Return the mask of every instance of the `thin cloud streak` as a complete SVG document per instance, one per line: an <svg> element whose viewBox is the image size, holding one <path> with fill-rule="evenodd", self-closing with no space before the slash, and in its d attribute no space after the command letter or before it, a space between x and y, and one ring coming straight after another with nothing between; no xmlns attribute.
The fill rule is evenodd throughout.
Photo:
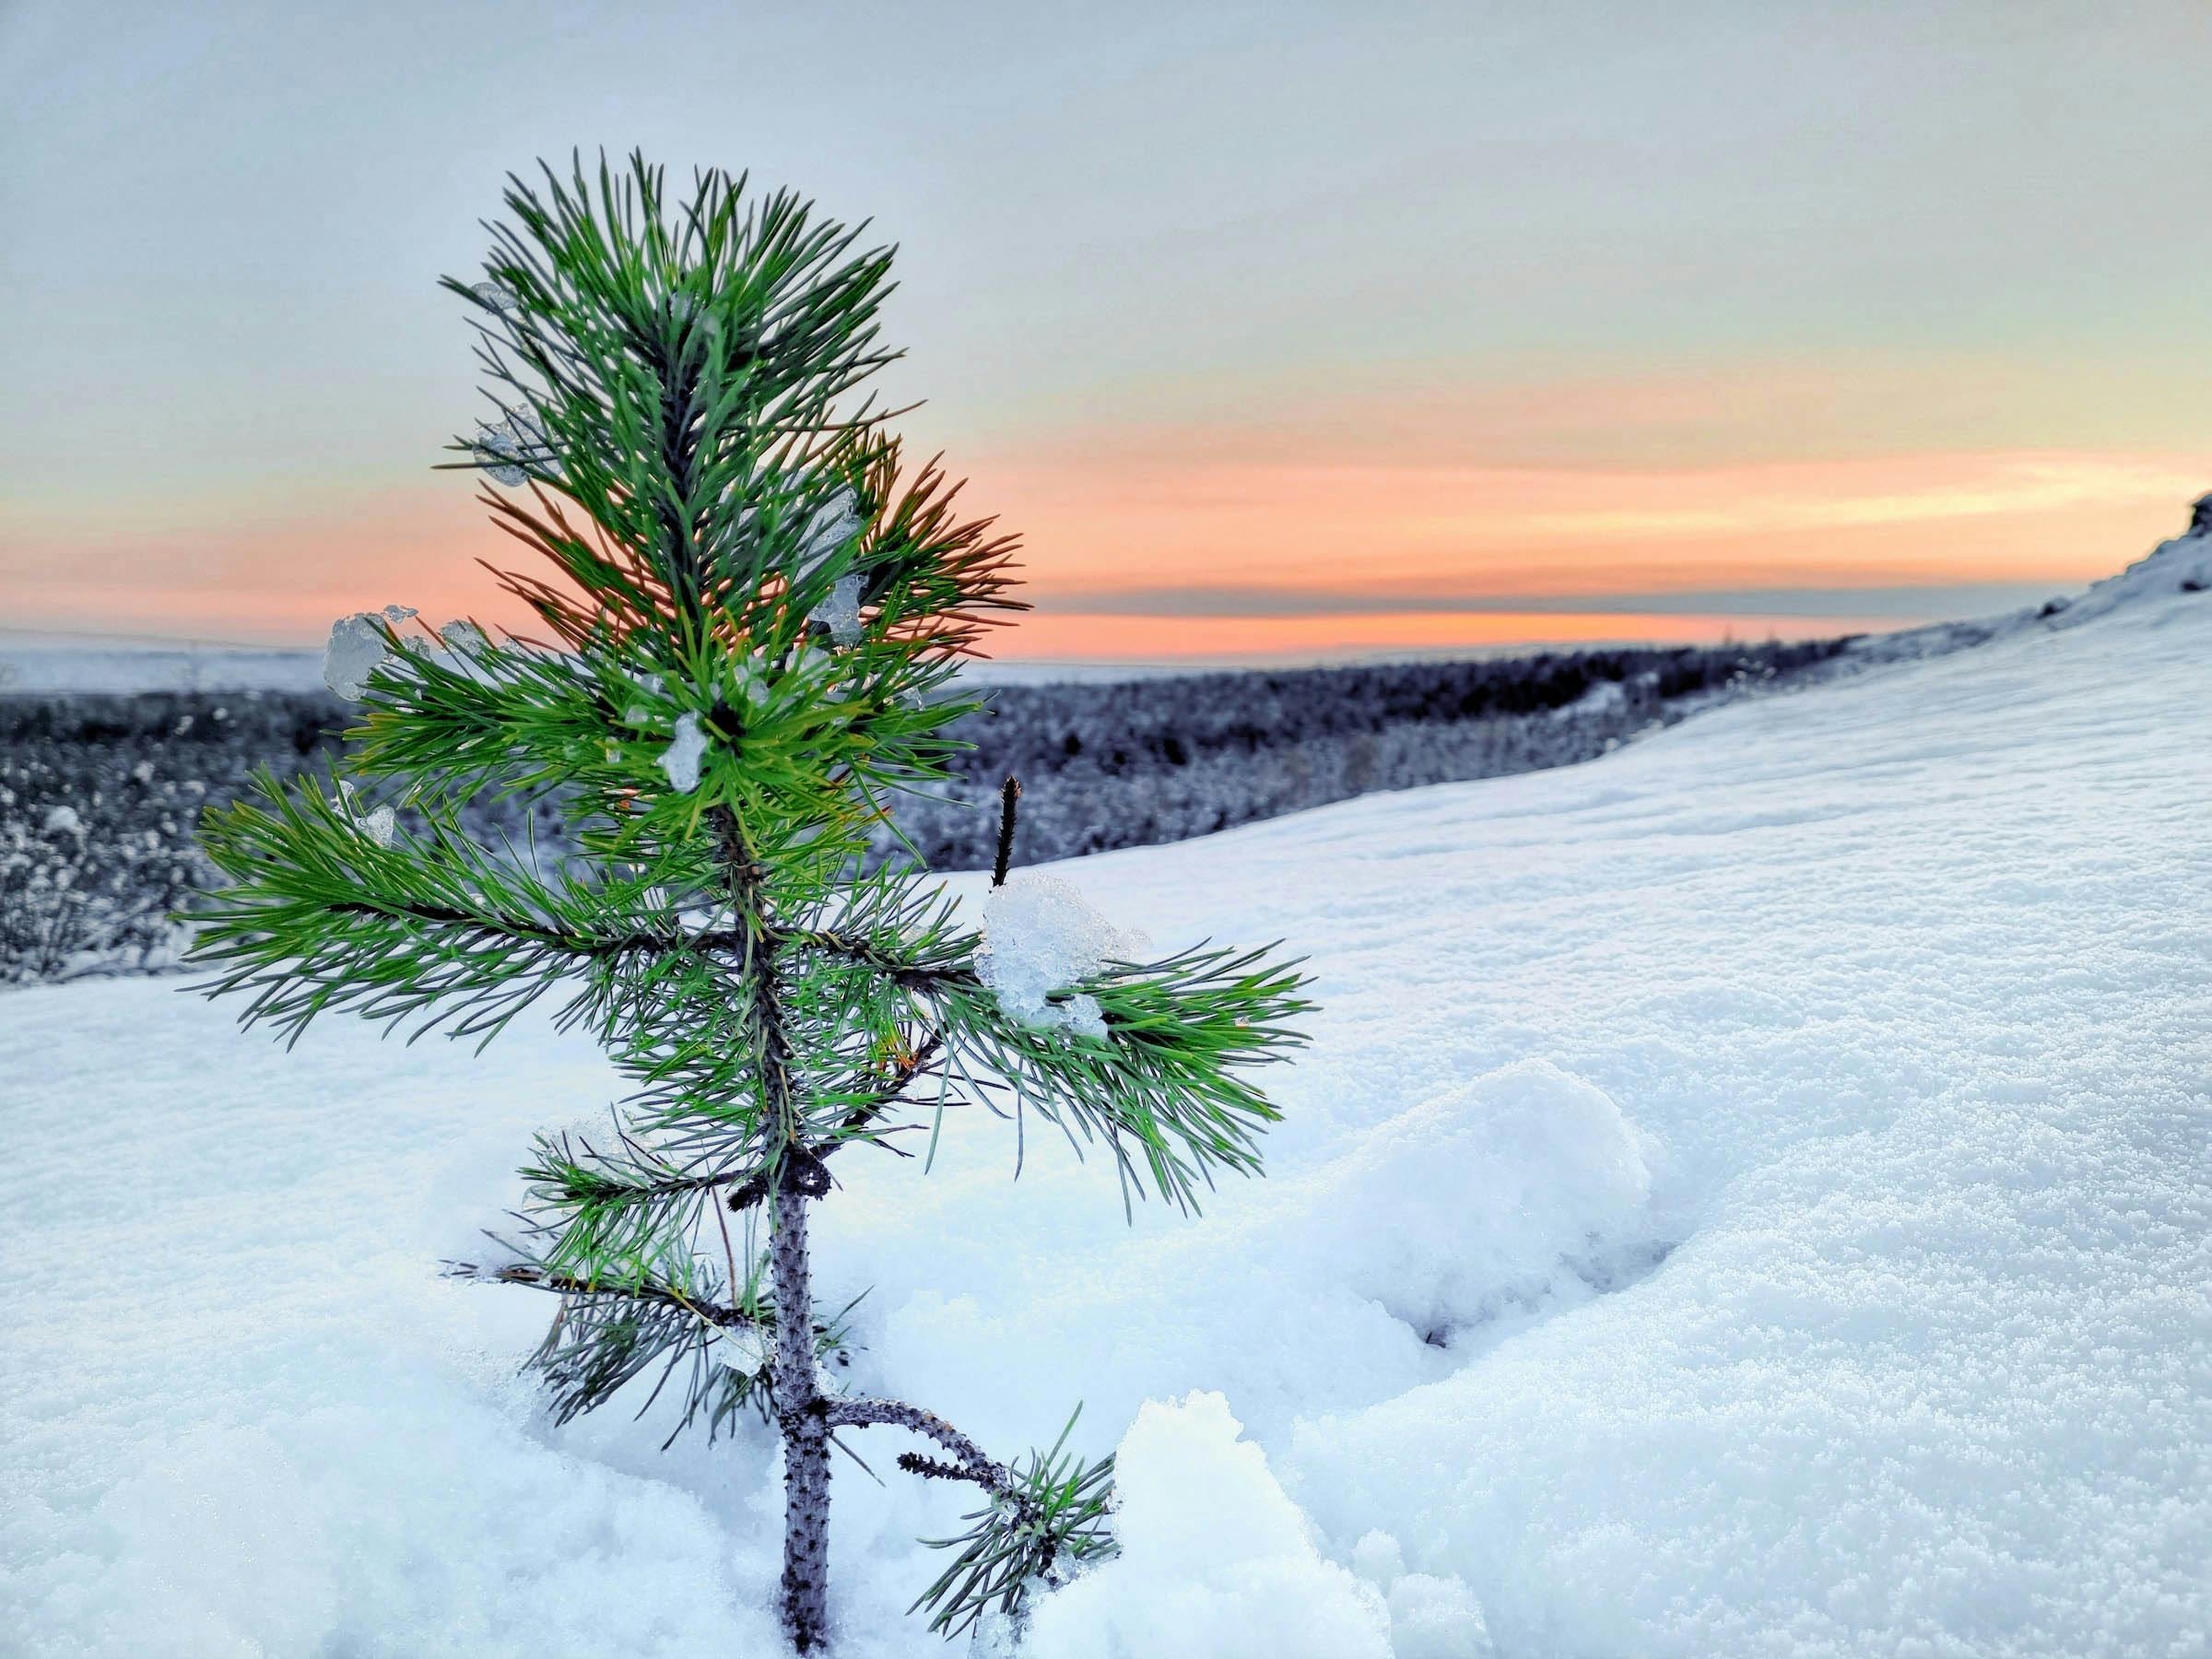
<svg viewBox="0 0 2212 1659"><path fill-rule="evenodd" d="M1463 616L1604 615L1632 613L1658 616L1793 616L1796 618L1959 618L2015 608L2051 596L2049 584L1992 582L1951 584L1730 589L1546 594L1497 592L1438 593L1340 588L1295 589L1212 584L1078 590L1054 594L1051 609L1062 615L1146 617L1278 618L1407 615Z"/></svg>
<svg viewBox="0 0 2212 1659"><path fill-rule="evenodd" d="M1142 617L1040 612L1026 618L1018 628L996 634L991 654L1006 659L1129 664L1285 663L1332 661L1376 656L1443 657L1606 645L1714 645L1732 640L1806 639L1883 631L1931 618L1761 615L1555 614L1500 612L1450 616L1415 615L1261 618Z"/></svg>

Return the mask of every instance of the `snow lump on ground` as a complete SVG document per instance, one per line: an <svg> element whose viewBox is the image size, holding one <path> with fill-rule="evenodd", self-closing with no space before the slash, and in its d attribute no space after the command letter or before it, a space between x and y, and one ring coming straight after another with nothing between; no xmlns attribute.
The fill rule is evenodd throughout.
<svg viewBox="0 0 2212 1659"><path fill-rule="evenodd" d="M1287 1116L1268 1137L1269 1178L1224 1185L1194 1219L1152 1205L1125 1226L1112 1176L1030 1125L1018 1182L1011 1128L981 1111L949 1113L932 1170L856 1150L816 1222L819 1293L854 1312L853 1387L921 1400L1005 1456L1053 1440L1080 1400L1071 1450L1123 1453L1122 1555L1037 1606L1029 1659L1108 1653L1206 1659L1263 1638L1281 1659L1710 1659L1713 1655L2172 1655L2204 1652L2212 1609L2212 903L2205 881L2212 598L2172 585L2082 622L1706 714L1587 766L1377 797L1026 878L1079 883L1085 908L1163 941L1288 939L1317 974L1310 1050L1267 1079ZM669 1403L552 1426L516 1367L545 1328L550 1298L436 1278L507 1206L530 1131L603 1110L620 1083L576 1035L528 1018L490 1047L380 1044L365 1024L321 1023L290 1053L163 981L44 987L0 999L0 1118L20 1153L0 1174L11 1252L0 1368L0 1631L32 1654L771 1655L780 1510L771 1439L753 1430L660 1453ZM840 1659L946 1653L904 1608L939 1570L969 1494L842 1466L832 1534ZM854 1447L881 1471L907 1444L873 1430ZM1106 949L1096 943L1024 978L1041 986Z"/></svg>
<svg viewBox="0 0 2212 1659"><path fill-rule="evenodd" d="M1118 1557L1091 1569L1039 1606L1026 1651L1036 1659L1122 1659L1123 1655L1187 1653L1219 1659L1270 1659L1286 1653L1326 1653L1343 1659L1391 1659L1389 1613L1378 1591L1319 1552L1311 1524L1273 1478L1261 1448L1240 1438L1241 1427L1218 1394L1144 1406L1122 1441L1116 1463L1117 1517L1128 1541Z"/></svg>

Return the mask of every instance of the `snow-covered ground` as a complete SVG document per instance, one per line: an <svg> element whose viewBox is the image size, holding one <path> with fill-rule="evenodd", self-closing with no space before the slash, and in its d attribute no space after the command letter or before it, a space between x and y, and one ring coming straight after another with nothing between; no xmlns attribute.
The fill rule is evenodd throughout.
<svg viewBox="0 0 2212 1659"><path fill-rule="evenodd" d="M112 636L73 636L0 629L0 694L137 693L165 691L313 691L323 689L322 653L293 649Z"/></svg>
<svg viewBox="0 0 2212 1659"><path fill-rule="evenodd" d="M1369 798L1176 846L1097 856L1057 872L1156 945L1283 937L1312 956L1320 1003L1310 1054L1281 1075L1270 1180L1223 1190L1195 1222L1152 1211L1124 1229L1112 1177L1033 1134L1019 1183L1001 1124L956 1124L935 1172L855 1158L818 1223L825 1295L859 1292L862 1380L935 1407L1003 1453L1052 1438L1077 1399L1086 1450L1122 1444L1122 1557L1042 1605L1033 1659L1459 1659L1465 1655L2183 1654L2206 1652L2212 1559L2212 595L2151 592L2082 623L1715 712L1584 767ZM335 1018L288 1054L164 982L29 990L0 1000L0 1206L10 1235L0 1332L0 1643L33 1654L769 1654L778 1500L762 1438L658 1453L664 1425L607 1413L556 1431L513 1376L549 1299L434 1277L501 1208L527 1130L601 1108L610 1077L574 1039L518 1030L488 1052L389 1044ZM883 1488L840 1468L833 1564L847 1659L944 1651L900 1611L930 1577L961 1495L895 1475ZM888 1470L897 1437L876 1430L860 1449Z"/></svg>
<svg viewBox="0 0 2212 1659"><path fill-rule="evenodd" d="M324 688L324 649L267 647L123 637L79 637L0 629L0 695L227 691L319 692ZM1043 662L979 663L972 671L986 683L1014 685L1111 682L1165 675L1176 670L1156 665Z"/></svg>

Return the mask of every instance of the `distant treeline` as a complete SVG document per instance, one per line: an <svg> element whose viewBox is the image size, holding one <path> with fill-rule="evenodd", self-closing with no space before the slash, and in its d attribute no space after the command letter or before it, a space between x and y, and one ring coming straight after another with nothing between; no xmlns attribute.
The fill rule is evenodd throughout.
<svg viewBox="0 0 2212 1659"><path fill-rule="evenodd" d="M990 863L997 788L1008 774L1023 783L1019 854L1025 863L1185 838L1374 791L1505 774L1578 761L1727 690L1790 677L1841 652L1848 640L1697 649L1619 649L1505 658L1286 670L1221 672L1108 682L1004 687L956 732L973 745L946 801L903 802L895 811L901 829L935 867L974 868Z"/></svg>
<svg viewBox="0 0 2212 1659"><path fill-rule="evenodd" d="M958 734L974 746L943 799L906 799L894 808L899 829L938 868L977 868L990 863L997 788L1008 774L1023 782L1019 863L1178 839L1378 790L1522 771L1585 759L1719 695L1786 677L1837 653L1845 641L1694 650L1616 650L1501 659L1000 687ZM259 765L287 776L328 766L340 750L350 711L328 694L167 692L127 696L0 697L0 983L158 967L173 960L177 942L166 916L214 876L193 839L201 808L237 798ZM563 842L558 804L485 797L467 809L471 832L553 852Z"/></svg>

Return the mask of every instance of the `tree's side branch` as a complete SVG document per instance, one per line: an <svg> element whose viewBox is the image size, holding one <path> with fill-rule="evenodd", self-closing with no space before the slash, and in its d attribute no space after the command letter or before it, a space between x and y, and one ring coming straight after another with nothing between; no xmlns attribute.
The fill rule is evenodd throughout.
<svg viewBox="0 0 2212 1659"><path fill-rule="evenodd" d="M931 1459L915 1459L928 1467L914 1472L970 1481L999 1496L1013 1491L1013 1481L1006 1468L989 1458L978 1444L938 1415L900 1400L865 1397L826 1401L830 1424L833 1428L883 1425L900 1427L935 1441L953 1455L950 1465ZM910 1467L907 1458L900 1458L901 1467Z"/></svg>
<svg viewBox="0 0 2212 1659"><path fill-rule="evenodd" d="M781 1178L787 1187L818 1198L830 1189L824 1160L850 1139L864 1138L866 1128L899 1100L942 1047L942 1033L934 1033L896 1066L888 1081L873 1097L856 1105L841 1122L840 1138L817 1143L785 1155ZM737 1183L726 1201L728 1209L738 1212L763 1202L771 1189L770 1174L758 1170L741 1179L731 1175L688 1178L658 1190L679 1192Z"/></svg>
<svg viewBox="0 0 2212 1659"><path fill-rule="evenodd" d="M927 1067L944 1044L943 1032L934 1032L896 1065L885 1084L870 1099L855 1105L840 1124L843 1138L856 1136L889 1108L898 1103L903 1092ZM825 1158L844 1142L842 1138L812 1148L818 1157Z"/></svg>
<svg viewBox="0 0 2212 1659"><path fill-rule="evenodd" d="M516 1285L566 1296L618 1297L687 1312L723 1329L749 1324L765 1330L773 1328L774 1321L739 1308L694 1299L664 1286L649 1282L631 1284L582 1279L549 1272L529 1265L515 1265L491 1270L471 1263L450 1262L443 1264L446 1277L478 1282Z"/></svg>
<svg viewBox="0 0 2212 1659"><path fill-rule="evenodd" d="M827 929L784 930L777 935L779 943L792 947L824 952L870 969L903 989L933 993L952 985L974 985L980 983L972 970L965 967L931 967L902 960L862 938Z"/></svg>
<svg viewBox="0 0 2212 1659"><path fill-rule="evenodd" d="M589 935L570 934L528 920L494 912L475 912L416 902L372 902L365 900L340 900L326 907L334 912L409 919L434 925L468 928L487 937L529 944L582 959L602 959L642 953L685 951L711 952L739 947L745 941L741 931L725 929L694 934L627 933Z"/></svg>

